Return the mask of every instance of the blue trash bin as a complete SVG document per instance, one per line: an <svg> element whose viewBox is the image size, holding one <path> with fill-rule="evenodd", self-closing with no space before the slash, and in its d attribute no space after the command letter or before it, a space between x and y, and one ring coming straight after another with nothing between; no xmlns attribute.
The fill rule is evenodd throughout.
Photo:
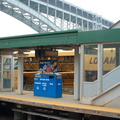
<svg viewBox="0 0 120 120"><path fill-rule="evenodd" d="M34 96L40 96L45 97L58 98L62 97L62 75L58 74L46 73L38 73L40 74L35 74L34 77Z"/></svg>

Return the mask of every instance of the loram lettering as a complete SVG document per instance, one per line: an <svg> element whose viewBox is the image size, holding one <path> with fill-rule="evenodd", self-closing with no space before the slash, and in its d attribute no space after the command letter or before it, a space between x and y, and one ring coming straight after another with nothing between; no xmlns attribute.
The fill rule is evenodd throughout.
<svg viewBox="0 0 120 120"><path fill-rule="evenodd" d="M116 60L116 57L106 57L104 60L103 64L115 64ZM97 64L98 62L98 57L97 57L92 58L91 56L89 63L90 64Z"/></svg>

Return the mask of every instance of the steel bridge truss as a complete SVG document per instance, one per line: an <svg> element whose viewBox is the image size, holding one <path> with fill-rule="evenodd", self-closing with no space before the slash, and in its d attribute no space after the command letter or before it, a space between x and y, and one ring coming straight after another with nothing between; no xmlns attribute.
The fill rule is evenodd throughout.
<svg viewBox="0 0 120 120"><path fill-rule="evenodd" d="M87 30L95 30L105 28L109 28L108 26L102 25L102 18L99 16L88 14L90 19L84 18L76 14L76 12L74 12L78 9L76 7L76 10L71 7L72 12L64 10L60 8L61 2L60 0L52 0L59 3L54 3L59 5L57 7L54 5L49 4L51 0L47 1L49 0L0 0L0 11L10 15L15 18L26 24L35 30L40 33L44 32L48 32L57 31L74 29ZM64 7L65 5L67 3L64 3ZM67 5L66 8L64 9L67 9ZM63 2L62 3L63 5Z"/></svg>
<svg viewBox="0 0 120 120"><path fill-rule="evenodd" d="M22 3L18 1L14 0L2 0L0 3L0 10L5 13L8 14L13 17L19 20L32 28L38 32L41 33L45 32L60 31L61 29L54 25L55 24L51 22L43 16L42 16L38 13L28 7ZM12 2L13 1L15 2Z"/></svg>

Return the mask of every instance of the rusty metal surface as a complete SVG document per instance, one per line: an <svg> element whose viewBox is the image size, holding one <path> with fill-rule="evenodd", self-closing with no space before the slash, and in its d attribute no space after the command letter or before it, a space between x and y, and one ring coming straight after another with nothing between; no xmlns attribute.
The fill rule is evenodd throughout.
<svg viewBox="0 0 120 120"><path fill-rule="evenodd" d="M16 109L12 109L14 110L12 111L19 112L31 115L38 116L45 117L57 120L73 120L75 119L66 118L58 116L53 115L49 115L35 112L28 111Z"/></svg>

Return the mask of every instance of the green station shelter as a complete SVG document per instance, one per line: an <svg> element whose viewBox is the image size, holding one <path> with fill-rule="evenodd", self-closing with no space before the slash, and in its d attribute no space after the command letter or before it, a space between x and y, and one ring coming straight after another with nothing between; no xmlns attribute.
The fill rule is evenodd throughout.
<svg viewBox="0 0 120 120"><path fill-rule="evenodd" d="M120 99L120 93L116 91L120 90L120 32L120 28L116 29L101 30L93 31L85 31L73 30L56 32L36 34L18 36L8 37L4 37L0 38L0 78L0 91L15 91L14 82L14 76L17 74L14 74L14 60L17 59L18 61L18 79L17 92L20 96L23 92L24 81L25 77L23 77L24 67L24 61L27 60L28 55L24 52L34 51L34 59L40 57L42 58L39 60L45 60L45 58L50 59L48 60L58 59L55 53L57 51L62 50L66 51L66 55L64 55L64 58L61 63L58 60L58 69L57 73L62 72L70 73L71 71L73 74L73 99L78 100L83 104L98 105L107 106L111 105L112 106L116 105L114 99ZM72 65L67 63L66 61L71 59L68 54L71 49L74 53L74 60L72 61ZM66 64L68 68L68 71L62 70L64 69L59 70L60 67L66 69L65 66ZM64 82L68 85L71 81L68 80ZM73 70L69 67L73 65ZM37 64L39 72L39 64ZM120 108L120 105L116 106ZM29 70L25 72L30 72ZM31 64L31 62L28 63Z"/></svg>

